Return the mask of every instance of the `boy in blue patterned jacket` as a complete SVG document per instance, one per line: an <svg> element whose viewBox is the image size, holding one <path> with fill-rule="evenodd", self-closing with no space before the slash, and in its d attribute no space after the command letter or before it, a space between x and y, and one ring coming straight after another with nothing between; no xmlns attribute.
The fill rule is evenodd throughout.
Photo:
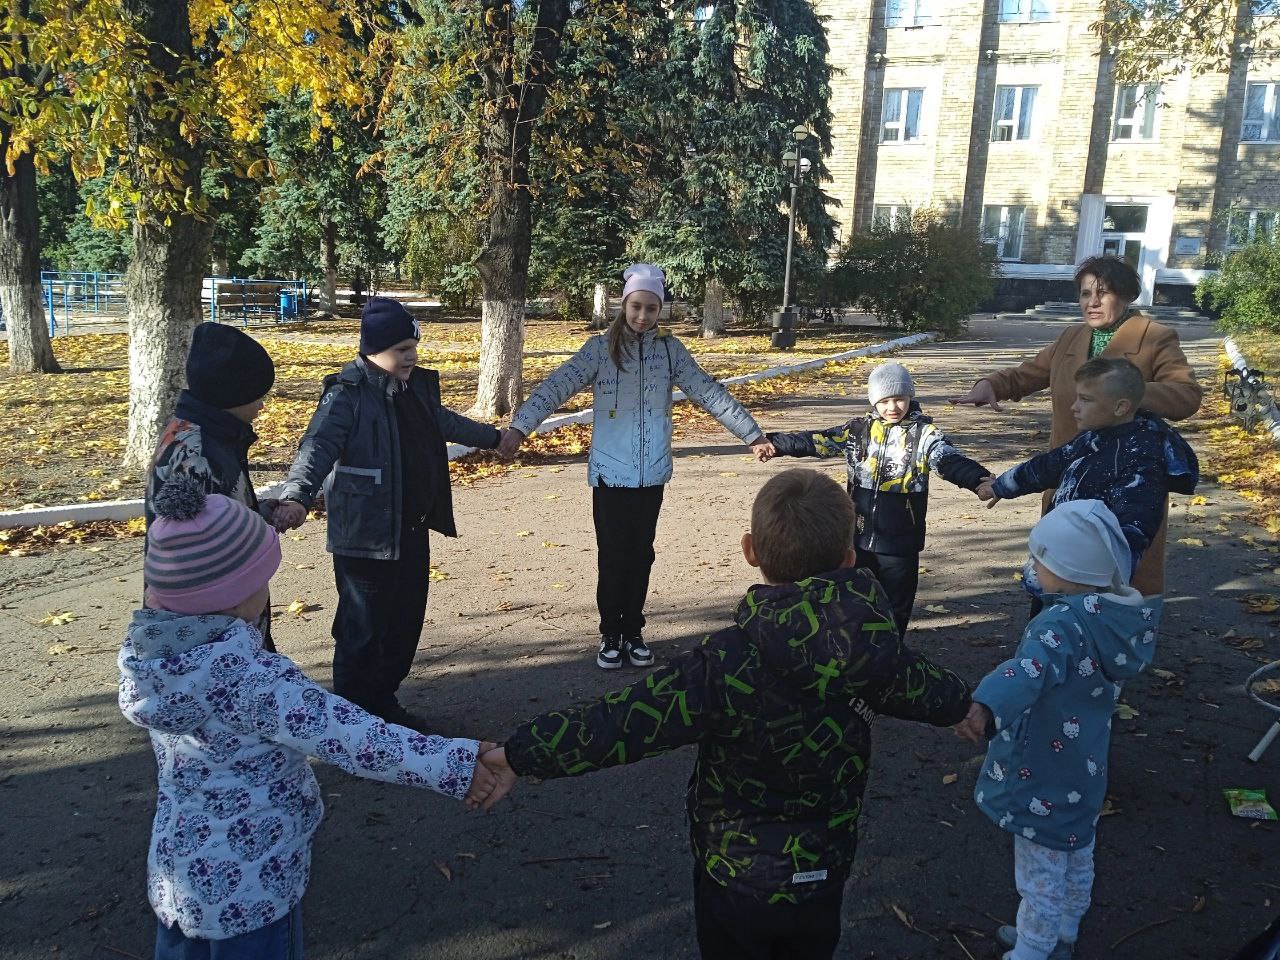
<svg viewBox="0 0 1280 960"><path fill-rule="evenodd" d="M991 741L974 790L979 809L1002 829L1014 834L1015 883L1021 899L1016 926L999 927L996 938L1009 950L1003 960L1070 960L1091 895L1095 833L1105 796L1112 714L1124 682L1152 663L1162 603L1160 596L1144 597L1130 586L1131 555L1115 515L1099 500L1072 500L1052 508L1031 531L1029 543L1036 579L1045 591L1045 608L1027 625L1016 653L986 677L973 693L973 706L956 731L974 742Z"/></svg>
<svg viewBox="0 0 1280 960"><path fill-rule="evenodd" d="M181 477L167 483L152 501L158 518L150 525L145 563L147 606L136 612L119 656L119 705L128 720L148 730L158 765L159 789L148 861L147 895L158 918L155 960L185 960L194 956L288 960L303 956L300 903L309 878L311 843L324 813L318 785L307 758L312 755L357 776L426 788L474 804L488 797L497 781L477 762L478 741L430 736L385 722L315 684L289 659L265 650L255 623L267 600L267 586L281 559L278 535L255 511L221 494L205 494L198 478Z"/></svg>
<svg viewBox="0 0 1280 960"><path fill-rule="evenodd" d="M918 587L919 559L925 540L929 476L934 469L953 484L976 493L982 481L991 479L986 468L960 453L913 399L916 391L910 374L902 364L893 362L879 365L868 377L868 399L872 410L839 426L816 432L768 433L774 451L757 457L766 461L771 455L790 456L845 457L847 469L847 488L857 510L857 565L874 573L890 603L899 633L905 636Z"/></svg>
<svg viewBox="0 0 1280 960"><path fill-rule="evenodd" d="M1147 385L1140 370L1127 359L1096 357L1082 365L1075 375L1077 398L1072 408L1080 433L1069 442L1025 462L980 485L978 492L991 508L1000 500L1052 489L1051 507L1073 500L1096 499L1106 504L1118 521L1130 550L1133 571L1167 518L1167 493L1192 494L1199 479L1197 456L1183 437L1163 420L1139 408Z"/></svg>

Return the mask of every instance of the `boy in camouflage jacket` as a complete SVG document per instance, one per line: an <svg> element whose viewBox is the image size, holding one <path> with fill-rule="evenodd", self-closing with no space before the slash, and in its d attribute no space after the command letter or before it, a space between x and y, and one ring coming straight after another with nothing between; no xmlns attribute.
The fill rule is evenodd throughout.
<svg viewBox="0 0 1280 960"><path fill-rule="evenodd" d="M509 786L516 776L568 777L642 759L696 743L699 749L686 800L695 862L695 917L703 958L831 958L839 941L843 887L851 868L870 761L871 722L877 713L944 726L958 723L970 707L966 682L903 645L879 584L868 571L854 567L852 502L835 481L811 470L792 469L769 480L754 502L750 532L743 536L743 554L767 581L750 589L739 605L735 625L705 637L700 647L685 653L641 680L582 708L550 712L521 726L484 760Z"/></svg>

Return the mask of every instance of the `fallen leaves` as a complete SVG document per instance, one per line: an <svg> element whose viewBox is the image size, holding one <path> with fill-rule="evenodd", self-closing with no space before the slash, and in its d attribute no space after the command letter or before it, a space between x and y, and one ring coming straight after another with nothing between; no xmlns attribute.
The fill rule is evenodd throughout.
<svg viewBox="0 0 1280 960"><path fill-rule="evenodd" d="M38 620L37 624L41 626L61 626L73 622L77 619L77 615L71 611L63 610L65 611L51 611L44 617Z"/></svg>
<svg viewBox="0 0 1280 960"><path fill-rule="evenodd" d="M1205 543L1201 538L1186 537L1184 538L1180 538L1175 542L1185 545L1195 547L1204 547Z"/></svg>
<svg viewBox="0 0 1280 960"><path fill-rule="evenodd" d="M287 613L300 617L307 613L317 611L321 609L320 605L298 599L289 603L285 609Z"/></svg>
<svg viewBox="0 0 1280 960"><path fill-rule="evenodd" d="M942 781L943 785L950 785L955 783L959 780L958 774L952 773L948 773L942 777Z"/></svg>
<svg viewBox="0 0 1280 960"><path fill-rule="evenodd" d="M1131 720L1140 715L1138 711L1128 704L1123 702L1118 702L1114 712L1116 716L1123 720Z"/></svg>
<svg viewBox="0 0 1280 960"><path fill-rule="evenodd" d="M945 614L950 612L950 609L940 604L929 604L924 607L925 610L932 613L941 614Z"/></svg>
<svg viewBox="0 0 1280 960"><path fill-rule="evenodd" d="M1280 609L1280 598L1269 594L1253 593L1242 596L1238 599L1244 608L1245 612L1256 615L1273 613Z"/></svg>

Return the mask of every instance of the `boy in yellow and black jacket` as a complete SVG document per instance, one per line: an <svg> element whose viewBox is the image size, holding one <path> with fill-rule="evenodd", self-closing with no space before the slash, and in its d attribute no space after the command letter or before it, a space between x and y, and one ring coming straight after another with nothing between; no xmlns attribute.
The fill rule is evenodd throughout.
<svg viewBox="0 0 1280 960"><path fill-rule="evenodd" d="M914 398L915 388L908 370L900 363L886 363L873 370L867 382L871 411L840 426L816 432L768 433L777 456L845 457L847 466L847 488L857 510L857 536L858 566L873 572L888 596L899 633L905 635L918 587L919 559L925 539L929 475L934 470L951 483L976 493L980 483L991 475L985 467L962 454L920 409Z"/></svg>

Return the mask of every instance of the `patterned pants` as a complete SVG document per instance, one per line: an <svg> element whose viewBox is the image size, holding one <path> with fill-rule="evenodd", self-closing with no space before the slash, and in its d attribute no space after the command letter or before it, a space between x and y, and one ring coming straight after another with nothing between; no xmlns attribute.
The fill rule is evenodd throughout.
<svg viewBox="0 0 1280 960"><path fill-rule="evenodd" d="M1021 900L1017 916L1017 943L1008 960L1045 960L1060 940L1074 943L1078 937L1079 925L1091 902L1091 890L1094 877L1094 841L1080 849L1068 852L1047 848L1015 834L1014 839L1015 884Z"/></svg>

